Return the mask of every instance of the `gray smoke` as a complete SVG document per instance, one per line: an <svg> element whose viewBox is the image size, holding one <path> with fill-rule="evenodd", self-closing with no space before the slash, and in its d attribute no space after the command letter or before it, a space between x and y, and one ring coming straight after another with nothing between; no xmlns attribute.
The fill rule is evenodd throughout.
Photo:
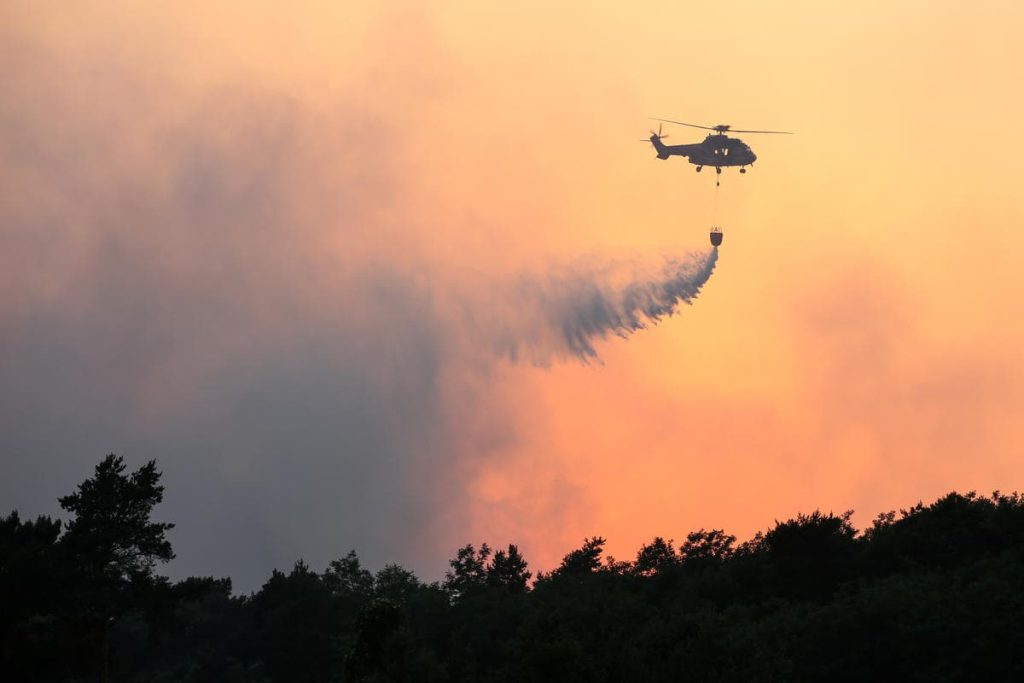
<svg viewBox="0 0 1024 683"><path fill-rule="evenodd" d="M707 252L667 260L661 268L653 270L632 265L617 263L558 269L544 277L522 277L510 295L515 315L503 310L497 341L499 352L514 360L527 360L544 365L552 358L575 357L584 361L600 359L595 343L612 335L624 338L675 313L682 304L691 304L712 274L718 259L718 247Z"/></svg>
<svg viewBox="0 0 1024 683"><path fill-rule="evenodd" d="M168 569L171 576L230 575L242 590L257 588L273 567L286 568L300 556L317 568L355 547L369 567L397 561L425 576L438 576L461 536L472 476L461 460L504 448L516 438L515 407L486 383L496 346L544 362L560 357L594 358L594 342L610 333L626 335L694 297L715 257L668 264L659 272L604 266L510 281L492 276L475 287L452 276L472 255L457 254L452 263L435 263L430 256L447 215L425 219L416 200L419 157L407 154L403 128L386 126L394 110L422 109L444 90L418 64L435 62L431 46L395 56L384 39L367 41L382 48L367 57L367 74L353 76L353 96L314 98L251 79L248 69L192 80L179 77L176 56L116 32L117 41L67 40L62 28L83 22L82 36L100 35L117 23L97 14L35 20L36 8L0 24L0 46L14 45L19 59L0 59L0 413L0 512L63 515L56 505L110 451L125 456L133 467L155 457L164 473L167 495L159 515L177 524L171 538L178 558ZM557 521L571 487L558 483L544 518Z"/></svg>

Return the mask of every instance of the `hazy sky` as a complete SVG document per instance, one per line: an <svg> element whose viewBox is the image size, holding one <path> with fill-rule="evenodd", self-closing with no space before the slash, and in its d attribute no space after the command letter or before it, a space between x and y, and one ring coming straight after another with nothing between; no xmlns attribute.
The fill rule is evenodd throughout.
<svg viewBox="0 0 1024 683"><path fill-rule="evenodd" d="M133 467L156 457L168 488L159 516L177 523L170 574L232 575L245 591L302 556L317 569L354 547L373 568L395 560L433 580L460 544L518 542L534 567L549 568L586 535L606 535L612 554L626 558L654 535L680 538L697 527L722 527L742 538L798 511L855 509L860 527L880 512L954 490L1024 489L1023 211L1019 201L1024 151L1023 11L1016 2L709 3L470 3L181 3L148 10L135 3L5 2L0 17L0 509L48 515L107 452L122 454ZM797 131L795 136L746 136L759 158L751 173L725 173L717 213L726 237L714 274L692 306L632 337L596 340L600 362L581 363L560 340L562 318L613 278L660 271L669 258L702 259L712 218L714 176L641 145L653 117ZM698 141L702 132L673 127L669 143Z"/></svg>

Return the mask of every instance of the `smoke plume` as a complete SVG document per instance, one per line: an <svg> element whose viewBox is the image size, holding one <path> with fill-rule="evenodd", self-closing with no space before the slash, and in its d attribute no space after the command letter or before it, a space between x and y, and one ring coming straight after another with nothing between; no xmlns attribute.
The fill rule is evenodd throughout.
<svg viewBox="0 0 1024 683"><path fill-rule="evenodd" d="M431 145L457 146L464 134L444 124L457 109L444 40L426 24L410 22L407 39L394 42L394 21L381 21L380 39L368 39L364 59L304 63L279 73L275 49L239 56L220 39L249 32L197 19L190 28L141 7L129 22L115 9L73 13L38 10L30 2L0 25L0 205L0 502L25 514L62 514L54 502L85 477L100 456L113 451L135 463L157 459L168 487L161 517L175 523L173 576L230 575L242 589L257 587L273 567L288 567L298 556L317 567L355 547L370 567L393 561L436 577L464 536L481 454L496 462L520 444L518 372L506 383L492 382L496 357L537 362L596 358L599 339L632 333L692 300L714 267L715 252L650 268L608 259L538 270L511 280L502 275L547 253L544 240L498 254L518 225L557 225L558 215L504 205L496 180L475 186L472 154L437 164ZM551 481L532 484L529 507L555 527L576 507L572 485L556 471ZM474 197L494 220L494 230L474 243L479 223L465 219L462 197ZM394 119L393 111L433 112L437 123L418 132ZM528 178L532 154L509 167L508 188ZM332 46L343 22L325 22ZM179 44L195 46L182 64ZM544 194L533 178L526 195Z"/></svg>

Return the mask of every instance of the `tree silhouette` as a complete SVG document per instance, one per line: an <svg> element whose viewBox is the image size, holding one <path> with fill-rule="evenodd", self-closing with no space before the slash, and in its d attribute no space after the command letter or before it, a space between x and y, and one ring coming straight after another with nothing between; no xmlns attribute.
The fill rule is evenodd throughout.
<svg viewBox="0 0 1024 683"><path fill-rule="evenodd" d="M498 550L486 570L486 582L488 586L503 589L511 593L523 593L527 591L528 583L532 575L527 569L528 564L519 552L518 547L511 543L506 550Z"/></svg>
<svg viewBox="0 0 1024 683"><path fill-rule="evenodd" d="M723 531L714 529L709 531L701 530L689 533L686 540L680 548L680 558L683 563L720 563L730 558L734 552L735 536L727 534Z"/></svg>
<svg viewBox="0 0 1024 683"><path fill-rule="evenodd" d="M332 604L330 590L315 572L300 559L288 575L276 570L251 604L256 624L255 639L268 672L275 680L288 680L311 683L326 680L330 673L334 651L332 634L340 629L343 616Z"/></svg>
<svg viewBox="0 0 1024 683"><path fill-rule="evenodd" d="M414 573L396 564L389 564L377 572L374 578L374 597L388 600L397 605L404 605L417 589L422 586Z"/></svg>
<svg viewBox="0 0 1024 683"><path fill-rule="evenodd" d="M637 558L633 565L633 572L642 576L650 576L677 564L680 559L676 552L671 539L666 541L661 537L655 537L652 542L641 547L637 554Z"/></svg>
<svg viewBox="0 0 1024 683"><path fill-rule="evenodd" d="M446 572L443 587L456 599L475 589L486 585L488 576L488 563L491 553L491 548L484 542L477 551L471 543L458 549L456 557L449 561L450 569Z"/></svg>
<svg viewBox="0 0 1024 683"><path fill-rule="evenodd" d="M34 521L22 521L16 511L0 519L0 642L3 646L0 660L5 676L13 680L29 680L62 670L60 659L68 654L60 648L59 636L61 629L59 619L68 583L56 553L56 545L62 524L43 515Z"/></svg>
<svg viewBox="0 0 1024 683"><path fill-rule="evenodd" d="M718 529L694 531L679 546L659 536L640 548L633 563L604 559L605 538L589 537L552 572L530 585L531 572L515 544L494 552L485 544L460 547L442 584L426 584L398 564L370 574L353 551L318 572L301 560L288 572L275 571L253 595L232 596L230 580L192 577L174 584L155 573L156 564L171 555L164 526L149 519L162 491L153 463L132 474L112 455L63 504L75 516L62 537L61 523L45 517L25 522L15 512L0 520L0 666L5 680L51 682L94 680L107 675L96 654L104 638L111 640L111 669L126 683L183 681L206 683L461 681L896 680L1024 680L1024 498L1018 495L953 494L881 516L859 537L849 515L815 512L779 522L737 548L735 537Z"/></svg>
<svg viewBox="0 0 1024 683"><path fill-rule="evenodd" d="M345 597L357 600L366 600L372 597L374 588L374 579L372 573L362 567L356 552L352 550L343 558L331 561L323 575L323 581L326 587L337 597Z"/></svg>
<svg viewBox="0 0 1024 683"><path fill-rule="evenodd" d="M755 544L766 561L763 570L764 578L785 596L820 599L832 594L841 582L853 574L857 545L855 538L857 532L850 522L852 510L839 515L824 514L817 510L808 515L800 514L794 519L778 523Z"/></svg>
<svg viewBox="0 0 1024 683"><path fill-rule="evenodd" d="M602 536L586 537L582 546L566 555L561 564L552 574L562 576L585 575L597 571L601 566L601 558L606 540Z"/></svg>
<svg viewBox="0 0 1024 683"><path fill-rule="evenodd" d="M143 594L152 580L155 563L168 561L174 557L171 545L164 534L175 525L150 520L154 507L162 501L164 488L159 483L161 474L152 460L128 475L124 459L111 453L97 465L93 476L81 483L75 493L59 498L60 506L73 515L60 542L63 558L74 570L76 589L71 604L76 618L93 634L100 659L101 680L109 680L108 636L111 623Z"/></svg>
<svg viewBox="0 0 1024 683"><path fill-rule="evenodd" d="M131 474L125 475L126 465L121 457L110 454L96 466L94 476L80 484L75 493L59 498L61 507L74 515L61 541L87 575L113 587L122 586L133 580L151 577L156 562L166 562L174 558L170 542L165 537L165 532L173 528L174 524L153 522L150 518L154 507L162 501L164 488L159 482L161 476L154 461L150 461Z"/></svg>

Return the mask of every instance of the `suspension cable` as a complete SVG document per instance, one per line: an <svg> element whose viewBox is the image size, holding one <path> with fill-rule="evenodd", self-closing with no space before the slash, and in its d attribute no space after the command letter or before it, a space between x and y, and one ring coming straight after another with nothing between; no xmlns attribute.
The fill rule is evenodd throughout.
<svg viewBox="0 0 1024 683"><path fill-rule="evenodd" d="M719 195L720 187L718 182L716 182L716 186L714 196L712 216L712 227L717 227L717 215L719 200Z"/></svg>

